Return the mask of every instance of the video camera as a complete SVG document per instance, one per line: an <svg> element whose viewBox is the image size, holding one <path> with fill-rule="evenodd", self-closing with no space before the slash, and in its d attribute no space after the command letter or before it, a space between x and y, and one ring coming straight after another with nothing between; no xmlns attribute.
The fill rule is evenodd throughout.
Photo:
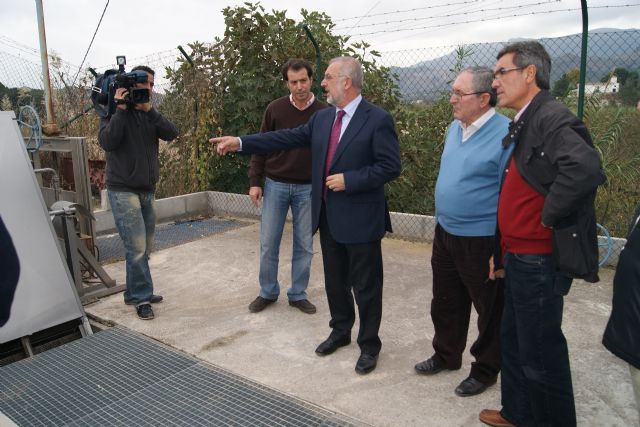
<svg viewBox="0 0 640 427"><path fill-rule="evenodd" d="M126 59L125 56L117 56L116 61L118 65L118 69L108 69L103 75L98 75L92 89L91 98L95 109L98 115L103 118L109 117L115 113L116 105L115 93L117 88L124 88L128 90L128 94L124 97L124 102L128 105L142 104L150 101L150 90L141 88L134 88L137 83L144 83L148 81L148 76L146 72L142 70L137 70L129 72L125 72Z"/></svg>

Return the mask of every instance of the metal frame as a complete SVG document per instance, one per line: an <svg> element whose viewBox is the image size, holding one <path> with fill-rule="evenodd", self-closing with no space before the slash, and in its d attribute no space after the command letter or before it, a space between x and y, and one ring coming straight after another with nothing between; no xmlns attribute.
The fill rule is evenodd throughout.
<svg viewBox="0 0 640 427"><path fill-rule="evenodd" d="M72 161L75 191L61 191L60 195L60 199L76 203L81 205L91 212L92 210L92 199L88 171L88 155L86 147L86 138L74 137L61 137L57 138L44 138L43 143L38 152L30 153L34 168L42 168L41 163L40 152L70 153ZM95 240L95 220L88 218L79 218L80 232L91 237L93 243ZM51 206L56 200L54 189L43 186L41 177L37 177L46 205Z"/></svg>
<svg viewBox="0 0 640 427"><path fill-rule="evenodd" d="M96 259L83 242L77 236L74 223L75 209L54 212L50 212L51 215L61 216L64 239L64 247L68 267L73 279L79 298L84 304L95 300L100 297L123 291L125 287L125 284L116 285L116 281L112 279L99 264ZM102 283L87 285L83 282L80 259L83 259L89 269L97 275Z"/></svg>
<svg viewBox="0 0 640 427"><path fill-rule="evenodd" d="M92 216L76 215L74 208L61 213L64 233L64 248L68 266L81 301L86 304L100 297L123 291L125 285L118 285L97 262L95 246L96 232L95 220ZM79 204L91 212L92 208L92 198L90 188L87 146L86 138L78 137L56 137L52 138L44 138L43 143L39 150L30 154L34 168L41 168L41 153L45 152L67 154L71 154L75 191L60 191L59 198L63 200ZM36 176L46 204L50 206L58 200L55 189L44 187L41 175ZM81 267L81 261L99 278L101 283L89 284L83 282ZM90 251L75 233L74 217L78 224L80 233L90 237Z"/></svg>

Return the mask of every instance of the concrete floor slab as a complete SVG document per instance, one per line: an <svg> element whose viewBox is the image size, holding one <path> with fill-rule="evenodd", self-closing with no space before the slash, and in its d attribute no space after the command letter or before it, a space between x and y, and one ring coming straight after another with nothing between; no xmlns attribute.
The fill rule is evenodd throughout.
<svg viewBox="0 0 640 427"><path fill-rule="evenodd" d="M122 325L233 372L307 401L375 426L479 426L478 413L484 408L500 408L499 384L477 397L461 398L453 394L454 387L468 375L471 359L467 349L461 370L425 377L414 374L413 365L432 354L433 327L428 310L431 298L430 244L383 239L385 279L381 337L383 344L377 369L369 375L359 376L353 371L359 351L355 341L357 329L353 331L353 343L326 357L317 357L313 350L329 333L329 313L324 289L320 246L316 235L311 278L308 290L309 299L319 307L315 315L305 314L287 304L286 287L290 282L291 235L288 223L281 250L280 282L283 287L279 301L258 314L249 313L247 306L258 295L259 226L257 222L247 226L153 253L150 262L156 290L165 297L165 301L155 306L156 320L139 321L132 307L124 305L121 293L84 307L93 316ZM611 306L612 271L603 269L600 283L591 285L577 280L565 301L564 328L569 344L579 426L621 426L638 425L638 413L635 406L627 365L606 351L600 343ZM105 266L108 273L120 283L124 282L124 262ZM472 315L468 346L474 341L476 317Z"/></svg>

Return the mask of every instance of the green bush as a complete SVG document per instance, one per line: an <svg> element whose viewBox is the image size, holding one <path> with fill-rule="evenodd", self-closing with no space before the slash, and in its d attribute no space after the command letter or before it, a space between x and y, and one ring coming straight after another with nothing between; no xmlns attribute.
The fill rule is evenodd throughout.
<svg viewBox="0 0 640 427"><path fill-rule="evenodd" d="M613 236L625 236L628 228L628 221L639 201L638 183L640 182L640 154L637 148L637 143L640 137L640 116L635 108L611 106L603 104L598 97L590 97L585 106L585 121L591 133L595 145L601 156L604 171L607 177L607 182L599 188L596 202L598 222L607 227Z"/></svg>
<svg viewBox="0 0 640 427"><path fill-rule="evenodd" d="M192 159L194 189L203 190L208 189L245 194L249 187L247 174L248 158L244 156L217 157L207 141L211 136L228 135L244 135L258 132L264 110L270 101L288 93L280 73L281 66L291 57L302 57L315 64L315 51L302 26L286 16L284 11L274 10L267 14L262 6L246 3L242 6L223 9L226 28L223 38L217 38L212 45L197 43L190 44L194 67L185 62L176 71L166 70L173 86L163 102L168 106L164 110L183 132L179 153L184 160ZM395 109L400 95L388 68L379 66L376 62L377 52L367 50L369 46L364 42L347 45L348 38L330 34L334 25L326 14L303 10L301 12L303 20L319 45L322 55L320 70L316 70L314 77L317 85L330 58L343 55L352 55L360 58L365 72L364 95L373 102L390 110ZM170 168L163 168L162 181L175 179ZM159 187L165 188L164 181Z"/></svg>
<svg viewBox="0 0 640 427"><path fill-rule="evenodd" d="M439 170L440 159L445 132L452 118L452 108L447 100L443 99L432 104L403 105L394 114L399 138L402 167L401 175L388 185L387 193L391 211L430 215L434 215L434 189Z"/></svg>

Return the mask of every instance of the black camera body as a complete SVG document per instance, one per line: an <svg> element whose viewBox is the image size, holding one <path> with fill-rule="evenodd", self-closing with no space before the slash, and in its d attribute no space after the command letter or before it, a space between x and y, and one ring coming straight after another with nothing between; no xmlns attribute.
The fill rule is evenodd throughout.
<svg viewBox="0 0 640 427"><path fill-rule="evenodd" d="M125 72L125 68L126 60L124 56L118 56L117 60L119 68L107 70L104 74L97 76L96 80L92 88L92 93L91 98L95 109L98 115L103 118L109 117L115 113L117 103L124 103L131 106L150 102L150 90L141 88L135 88L135 84L148 82L148 74L142 70L137 70L129 72ZM115 93L118 88L126 88L128 92L123 101L115 99Z"/></svg>
<svg viewBox="0 0 640 427"><path fill-rule="evenodd" d="M128 90L128 94L124 97L126 104L140 104L149 102L150 98L148 89L139 88L139 90L133 87L138 83L146 83L148 79L148 76L146 72L142 70L136 70L128 73L122 73L116 74L113 85L115 89L124 88Z"/></svg>

